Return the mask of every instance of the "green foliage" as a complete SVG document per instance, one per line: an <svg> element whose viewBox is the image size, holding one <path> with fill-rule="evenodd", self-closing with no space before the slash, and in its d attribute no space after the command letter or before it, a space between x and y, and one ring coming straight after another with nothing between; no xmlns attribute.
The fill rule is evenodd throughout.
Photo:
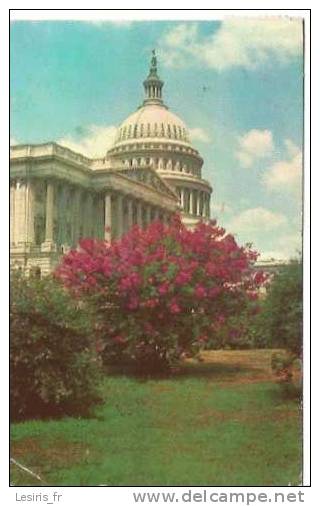
<svg viewBox="0 0 320 506"><path fill-rule="evenodd" d="M302 265L301 261L292 261L287 265L282 266L280 270L271 282L265 299L262 305L262 310L259 316L259 334L260 338L268 347L285 349L295 356L300 356L302 349L303 311L303 302L302 298L303 294Z"/></svg>
<svg viewBox="0 0 320 506"><path fill-rule="evenodd" d="M261 304L262 309L252 330L257 347L282 348L282 352L273 354L271 364L273 370L285 397L296 397L301 395L301 371L297 372L297 359L301 359L302 351L303 327L303 289L302 266L301 261L295 260L283 266L270 283L266 298Z"/></svg>
<svg viewBox="0 0 320 506"><path fill-rule="evenodd" d="M20 274L13 272L11 280L10 335L10 379L11 415L13 419L30 417L51 416L68 413L86 413L93 403L97 402L96 386L99 379L99 363L89 338L90 318L55 279L48 277L44 279L27 278Z"/></svg>

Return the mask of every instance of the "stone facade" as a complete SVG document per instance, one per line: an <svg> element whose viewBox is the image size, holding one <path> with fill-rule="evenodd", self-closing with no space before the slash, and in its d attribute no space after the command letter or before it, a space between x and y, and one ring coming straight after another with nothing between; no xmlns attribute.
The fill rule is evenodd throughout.
<svg viewBox="0 0 320 506"><path fill-rule="evenodd" d="M52 271L63 253L76 246L82 237L95 237L108 240L120 237L135 224L144 227L157 218L166 222L174 212L180 211L184 222L192 227L198 220L209 220L211 185L201 178L202 159L197 151L191 146L186 127L178 117L169 111L162 101L162 81L157 77L156 58L153 54L149 75L144 82L146 97L142 106L121 125L114 144L103 159L90 159L55 143L36 145L19 145L11 147L10 160L10 231L11 263L29 273L34 270L40 274L46 274Z"/></svg>

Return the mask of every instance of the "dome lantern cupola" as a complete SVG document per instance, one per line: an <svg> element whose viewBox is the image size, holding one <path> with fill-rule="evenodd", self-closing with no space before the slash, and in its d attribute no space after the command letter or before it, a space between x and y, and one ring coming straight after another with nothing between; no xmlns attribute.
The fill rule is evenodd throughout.
<svg viewBox="0 0 320 506"><path fill-rule="evenodd" d="M155 50L153 48L152 53L149 75L143 83L145 91L145 99L142 105L153 104L159 104L163 105L162 94L162 88L164 83L159 77L157 73L157 59L155 54Z"/></svg>

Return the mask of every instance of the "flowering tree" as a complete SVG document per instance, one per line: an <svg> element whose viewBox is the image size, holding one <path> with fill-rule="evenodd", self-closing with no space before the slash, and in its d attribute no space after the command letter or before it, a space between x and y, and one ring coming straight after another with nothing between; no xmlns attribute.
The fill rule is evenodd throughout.
<svg viewBox="0 0 320 506"><path fill-rule="evenodd" d="M64 257L55 274L75 295L95 306L99 337L97 345L107 357L127 357L143 366L153 370L171 365L183 355L196 353L209 339L218 335L220 327L231 317L244 310L250 300L256 299L258 288L264 280L262 272L255 273L252 267L258 254L246 247L239 247L233 237L213 222L206 224L201 223L193 230L188 230L176 215L168 226L154 221L145 231L135 227L123 238L110 244L96 239L81 240L79 249L70 252Z"/></svg>

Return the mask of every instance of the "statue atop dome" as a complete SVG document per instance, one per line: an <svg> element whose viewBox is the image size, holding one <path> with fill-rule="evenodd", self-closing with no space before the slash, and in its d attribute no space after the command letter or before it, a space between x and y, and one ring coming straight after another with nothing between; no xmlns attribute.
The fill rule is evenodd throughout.
<svg viewBox="0 0 320 506"><path fill-rule="evenodd" d="M146 80L144 81L145 95L144 105L151 104L156 104L163 105L162 96L162 88L164 83L159 77L157 73L157 59L155 49L152 49L152 55L150 65L149 74Z"/></svg>
<svg viewBox="0 0 320 506"><path fill-rule="evenodd" d="M155 53L155 49L153 49L152 52L151 65L150 70L150 74L153 70L154 73L157 73L157 58Z"/></svg>

